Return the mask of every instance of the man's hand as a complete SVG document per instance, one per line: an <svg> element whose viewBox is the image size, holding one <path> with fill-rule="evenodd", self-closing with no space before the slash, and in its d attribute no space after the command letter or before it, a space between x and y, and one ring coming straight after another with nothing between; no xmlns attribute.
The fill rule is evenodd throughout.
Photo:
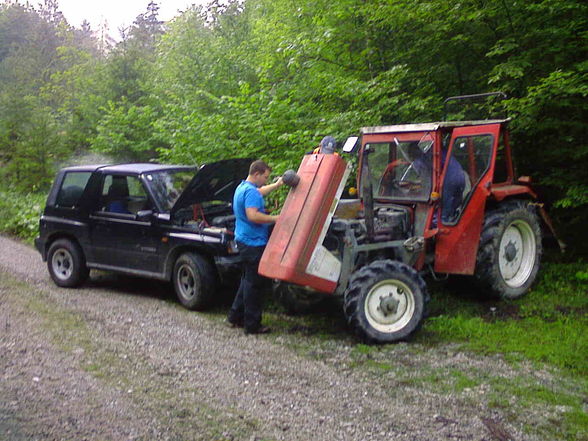
<svg viewBox="0 0 588 441"><path fill-rule="evenodd" d="M277 178L276 178L274 182L271 184L266 185L258 189L262 196L265 196L284 184L282 177L281 176Z"/></svg>

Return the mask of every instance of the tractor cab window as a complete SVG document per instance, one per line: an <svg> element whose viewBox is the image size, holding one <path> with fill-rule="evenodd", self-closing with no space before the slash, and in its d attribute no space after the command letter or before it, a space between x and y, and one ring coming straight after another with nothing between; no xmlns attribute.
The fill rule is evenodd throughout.
<svg viewBox="0 0 588 441"><path fill-rule="evenodd" d="M445 171L445 177L442 192L442 222L447 223L455 223L481 178L485 175L490 165L492 155L493 135L472 135L459 137L454 140L450 158L441 160Z"/></svg>
<svg viewBox="0 0 588 441"><path fill-rule="evenodd" d="M426 136L410 140L399 141L396 137L392 143L367 144L372 151L368 156L368 162L371 172L374 197L381 197L408 200L428 200L431 191L432 181L432 139Z"/></svg>

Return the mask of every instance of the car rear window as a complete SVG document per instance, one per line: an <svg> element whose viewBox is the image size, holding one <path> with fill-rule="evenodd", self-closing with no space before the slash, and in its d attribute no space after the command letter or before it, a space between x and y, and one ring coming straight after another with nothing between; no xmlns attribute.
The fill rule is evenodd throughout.
<svg viewBox="0 0 588 441"><path fill-rule="evenodd" d="M63 207L75 207L79 201L89 179L91 175L91 172L67 172L63 180L62 184L57 196L56 205Z"/></svg>

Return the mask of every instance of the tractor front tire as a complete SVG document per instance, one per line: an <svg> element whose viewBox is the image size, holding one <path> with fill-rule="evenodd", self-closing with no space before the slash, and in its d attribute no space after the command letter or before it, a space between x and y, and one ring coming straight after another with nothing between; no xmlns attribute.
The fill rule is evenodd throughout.
<svg viewBox="0 0 588 441"><path fill-rule="evenodd" d="M188 309L193 310L203 310L211 304L216 288L216 280L214 268L206 259L199 255L191 252L188 252L181 255L176 261L173 272L173 283L176 294L181 304Z"/></svg>
<svg viewBox="0 0 588 441"><path fill-rule="evenodd" d="M486 213L479 246L474 277L479 286L489 295L506 299L516 299L526 294L535 281L539 269L542 250L542 238L540 224L534 208L528 201L517 200L506 202L491 210Z"/></svg>
<svg viewBox="0 0 588 441"><path fill-rule="evenodd" d="M368 343L388 343L407 340L420 326L426 314L426 304L429 298L427 291L426 284L416 270L401 262L389 260L380 260L363 267L352 276L344 296L344 311L349 324L360 338Z"/></svg>

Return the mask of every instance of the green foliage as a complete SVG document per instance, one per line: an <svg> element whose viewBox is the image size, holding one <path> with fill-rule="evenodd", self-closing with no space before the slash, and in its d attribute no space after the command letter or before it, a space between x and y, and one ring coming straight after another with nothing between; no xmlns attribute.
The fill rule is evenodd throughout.
<svg viewBox="0 0 588 441"><path fill-rule="evenodd" d="M97 127L97 133L91 144L92 149L98 152L103 153L116 160L127 162L145 162L156 157L157 140L153 126L156 116L156 112L151 106L139 106L130 104L124 97L118 105L109 100L103 111L104 113L100 122Z"/></svg>
<svg viewBox="0 0 588 441"><path fill-rule="evenodd" d="M107 154L115 160L152 160L193 164L236 156L267 159L278 173L298 166L302 154L312 149L327 134L341 141L364 126L437 120L442 117L444 97L503 89L510 98L504 105L513 119L511 139L520 174L530 175L574 254L585 252L588 235L582 225L588 214L588 149L585 142L588 117L588 6L580 0L559 0L480 2L466 0L456 5L445 0L380 2L305 0L294 3L283 0L228 1L190 8L165 26L158 19L158 4L153 1L112 49L104 52L104 42L93 40L87 27L77 31L66 23L53 1L40 8L10 4L0 5L0 159L4 178L27 190L48 185L55 164L92 150ZM454 114L466 118L465 111Z"/></svg>
<svg viewBox="0 0 588 441"><path fill-rule="evenodd" d="M46 195L33 193L20 194L10 189L4 189L0 191L0 232L13 235L32 243L33 239L38 236L39 230L39 219L45 203Z"/></svg>

